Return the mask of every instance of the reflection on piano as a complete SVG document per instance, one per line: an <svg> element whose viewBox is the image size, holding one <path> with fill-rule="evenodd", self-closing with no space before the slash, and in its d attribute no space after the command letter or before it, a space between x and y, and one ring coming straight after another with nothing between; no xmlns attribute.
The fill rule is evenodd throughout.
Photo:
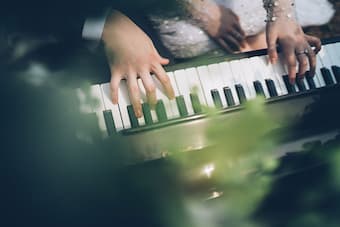
<svg viewBox="0 0 340 227"><path fill-rule="evenodd" d="M129 98L125 81L122 81L119 92L119 105L113 105L111 101L110 83L91 85L90 92L93 97L99 100L99 105L87 105L84 93L80 88L77 92L81 102L83 111L95 113L98 119L100 129L106 136L118 133L125 135L136 145L136 149L148 151L149 157L145 159L153 159L161 156L161 151L166 151L170 141L157 140L157 135L163 134L168 135L177 135L177 138L183 138L183 141L179 140L177 145L179 149L194 149L203 147L207 145L202 133L205 123L204 107L215 108L220 112L230 114L221 114L221 120L238 112L246 101L254 99L258 96L264 96L268 104L266 107L279 121L283 119L301 119L309 106L330 90L339 90L340 78L340 38L326 41L317 57L317 73L313 78L308 76L301 78L297 78L296 85L291 85L288 80L287 71L280 60L276 65L267 64L266 50L257 51L233 56L227 59L223 57L209 59L209 64L204 65L176 66L168 70L168 75L174 88L176 96L176 100L168 100L156 79L158 102L154 111L146 102L146 95L140 80L140 87L142 98L143 118L137 119L134 114Z"/></svg>

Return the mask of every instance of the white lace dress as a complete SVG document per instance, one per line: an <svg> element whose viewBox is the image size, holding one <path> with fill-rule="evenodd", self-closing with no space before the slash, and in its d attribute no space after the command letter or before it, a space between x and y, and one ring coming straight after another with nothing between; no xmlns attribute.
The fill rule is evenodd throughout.
<svg viewBox="0 0 340 227"><path fill-rule="evenodd" d="M150 19L156 29L159 33L163 43L172 53L176 58L187 58L201 55L217 48L214 42L200 28L184 18L177 16L152 16L151 14ZM239 16L241 25L247 36L255 35L265 30L265 22L266 13L263 7L263 0L214 0L218 3L232 10ZM296 10L298 21L302 26L319 25L327 23L332 17L334 13L334 10L331 4L326 0L296 0Z"/></svg>

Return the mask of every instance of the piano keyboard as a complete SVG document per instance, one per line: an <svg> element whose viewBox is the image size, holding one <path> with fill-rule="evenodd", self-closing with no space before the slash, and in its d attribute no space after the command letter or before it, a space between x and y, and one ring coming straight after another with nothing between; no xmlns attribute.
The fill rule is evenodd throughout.
<svg viewBox="0 0 340 227"><path fill-rule="evenodd" d="M259 95L263 96L269 101L306 92L340 83L340 42L325 44L317 57L317 71L315 77L307 77L297 80L295 86L289 83L286 69L280 61L276 65L267 64L267 57L263 51L246 58L227 61L217 61L212 64L198 66L167 72L176 94L176 100L168 100L160 84L156 79L158 103L153 111L146 102L146 94L140 81L141 98L143 117L138 120L135 116L129 98L125 81L121 82L119 93L119 105L114 105L111 101L110 83L93 85L90 89L90 97L99 100L86 105L86 94L78 88L78 95L82 104L81 108L83 112L96 113L99 126L104 134L111 135L119 132L128 133L134 133L198 118L204 116L204 107L215 108L222 111L238 108L247 101L254 99Z"/></svg>

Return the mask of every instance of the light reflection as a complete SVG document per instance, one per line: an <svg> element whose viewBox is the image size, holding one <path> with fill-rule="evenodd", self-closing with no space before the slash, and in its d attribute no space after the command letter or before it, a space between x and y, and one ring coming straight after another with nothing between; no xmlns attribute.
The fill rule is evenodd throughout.
<svg viewBox="0 0 340 227"><path fill-rule="evenodd" d="M202 174L208 176L206 177L210 178L212 174L215 169L215 165L214 164L210 164L205 166L204 167L202 171Z"/></svg>
<svg viewBox="0 0 340 227"><path fill-rule="evenodd" d="M221 192L213 191L209 197L208 196L207 200L210 200L218 198L222 196L223 194L223 192Z"/></svg>

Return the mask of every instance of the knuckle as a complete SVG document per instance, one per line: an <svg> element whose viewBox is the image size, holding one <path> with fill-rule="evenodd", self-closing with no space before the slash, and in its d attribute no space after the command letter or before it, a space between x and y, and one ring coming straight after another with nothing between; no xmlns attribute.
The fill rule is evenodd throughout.
<svg viewBox="0 0 340 227"><path fill-rule="evenodd" d="M171 83L171 82L168 76L167 75L163 75L165 76L162 78L162 83L165 85L170 85Z"/></svg>
<svg viewBox="0 0 340 227"><path fill-rule="evenodd" d="M305 59L303 59L300 64L300 66L305 67L309 66L308 65L308 61Z"/></svg>
<svg viewBox="0 0 340 227"><path fill-rule="evenodd" d="M152 61L150 65L150 69L153 71L157 71L159 66L158 67L159 63L155 61Z"/></svg>
<svg viewBox="0 0 340 227"><path fill-rule="evenodd" d="M139 92L139 88L138 85L130 85L130 90L133 94L137 94L135 93Z"/></svg>
<svg viewBox="0 0 340 227"><path fill-rule="evenodd" d="M118 82L117 82L113 80L111 80L110 85L111 90L115 91L116 90L118 89Z"/></svg>
<svg viewBox="0 0 340 227"><path fill-rule="evenodd" d="M153 83L145 87L145 89L148 94L152 94L155 93L156 89L156 87Z"/></svg>
<svg viewBox="0 0 340 227"><path fill-rule="evenodd" d="M287 65L290 67L296 67L297 66L297 62L293 57L289 57L287 60Z"/></svg>

